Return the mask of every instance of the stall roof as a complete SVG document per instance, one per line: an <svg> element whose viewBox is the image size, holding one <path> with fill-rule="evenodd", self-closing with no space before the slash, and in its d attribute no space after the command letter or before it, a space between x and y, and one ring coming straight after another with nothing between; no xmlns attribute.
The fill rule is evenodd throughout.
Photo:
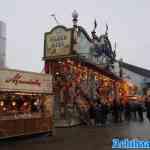
<svg viewBox="0 0 150 150"><path fill-rule="evenodd" d="M137 66L130 64L129 64L125 62L120 62L120 63L122 67L131 71L145 77L150 77L150 70Z"/></svg>
<svg viewBox="0 0 150 150"><path fill-rule="evenodd" d="M86 66L88 66L96 70L102 74L109 77L114 80L121 80L121 78L116 75L112 72L110 72L110 71L103 68L99 65L98 65L83 57L81 57L79 56L77 60L78 61L82 64Z"/></svg>
<svg viewBox="0 0 150 150"><path fill-rule="evenodd" d="M110 72L110 71L103 68L99 65L92 62L88 59L82 56L79 55L81 54L72 54L74 55L61 56L57 57L59 56L55 57L48 57L42 58L46 60L57 61L69 58L70 59L72 59L79 62L80 63L86 66L90 66L92 68L96 70L102 74L109 77L114 80L121 80L121 78L116 75L112 72Z"/></svg>

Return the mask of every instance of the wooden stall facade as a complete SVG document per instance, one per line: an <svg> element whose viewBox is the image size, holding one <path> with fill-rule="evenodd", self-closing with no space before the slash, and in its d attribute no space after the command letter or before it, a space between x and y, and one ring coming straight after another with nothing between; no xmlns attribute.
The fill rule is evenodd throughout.
<svg viewBox="0 0 150 150"><path fill-rule="evenodd" d="M5 138L24 135L28 135L48 132L52 133L53 123L53 101L51 77L48 75L37 73L22 71L18 70L4 69L0 69L0 139Z"/></svg>

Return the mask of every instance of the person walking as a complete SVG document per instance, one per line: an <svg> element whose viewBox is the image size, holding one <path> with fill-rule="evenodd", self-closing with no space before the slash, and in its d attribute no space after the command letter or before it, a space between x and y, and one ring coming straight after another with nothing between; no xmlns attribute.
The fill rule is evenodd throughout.
<svg viewBox="0 0 150 150"><path fill-rule="evenodd" d="M141 102L138 102L137 109L138 115L141 122L145 121L144 120L143 115L143 106Z"/></svg>
<svg viewBox="0 0 150 150"><path fill-rule="evenodd" d="M90 119L89 112L89 108L87 106L83 106L81 107L80 108L80 120L83 126L84 125L89 126L90 124Z"/></svg>
<svg viewBox="0 0 150 150"><path fill-rule="evenodd" d="M105 125L107 121L108 109L107 103L104 101L101 103L101 124L104 125Z"/></svg>
<svg viewBox="0 0 150 150"><path fill-rule="evenodd" d="M125 119L128 121L130 121L131 117L131 109L130 102L128 100L125 104Z"/></svg>
<svg viewBox="0 0 150 150"><path fill-rule="evenodd" d="M94 126L95 113L94 110L94 102L91 102L90 105L89 111L90 121L90 125Z"/></svg>
<svg viewBox="0 0 150 150"><path fill-rule="evenodd" d="M148 97L147 96L145 100L146 114L147 118L149 121L150 123L150 95Z"/></svg>
<svg viewBox="0 0 150 150"><path fill-rule="evenodd" d="M95 125L97 126L101 126L101 119L102 117L101 112L102 112L101 105L99 102L95 102L94 107L94 112L95 116L94 114L95 118Z"/></svg>
<svg viewBox="0 0 150 150"><path fill-rule="evenodd" d="M115 123L118 123L119 118L118 107L118 103L115 99L113 102L112 109L113 119Z"/></svg>
<svg viewBox="0 0 150 150"><path fill-rule="evenodd" d="M139 102L138 104L137 100L132 101L134 100L132 100L131 107L132 117L133 115L133 120L137 120L137 114L139 106ZM140 111L140 110L139 109L139 111ZM138 112L138 114L139 114L139 113Z"/></svg>
<svg viewBox="0 0 150 150"><path fill-rule="evenodd" d="M124 115L122 115L124 110L124 106L122 100L119 100L118 105L118 121L121 123L123 120L122 116Z"/></svg>

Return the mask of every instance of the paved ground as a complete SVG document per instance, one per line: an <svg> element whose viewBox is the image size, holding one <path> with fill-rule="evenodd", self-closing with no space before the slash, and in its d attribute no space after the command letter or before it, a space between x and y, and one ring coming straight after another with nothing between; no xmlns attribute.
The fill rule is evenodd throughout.
<svg viewBox="0 0 150 150"><path fill-rule="evenodd" d="M112 138L117 137L133 138L150 139L150 125L148 121L147 120L142 123L136 121L128 123L116 124L110 124L105 127L85 127L81 126L69 128L57 128L56 131L56 135L54 136L48 136L44 135L40 136L21 139L17 139L2 141L0 143L0 150L111 150Z"/></svg>

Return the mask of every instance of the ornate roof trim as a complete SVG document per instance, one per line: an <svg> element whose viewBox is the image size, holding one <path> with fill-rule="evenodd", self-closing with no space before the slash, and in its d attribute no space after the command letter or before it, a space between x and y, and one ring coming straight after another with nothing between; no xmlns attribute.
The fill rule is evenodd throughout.
<svg viewBox="0 0 150 150"><path fill-rule="evenodd" d="M47 34L53 33L52 32L58 28L62 28L67 31L74 29L72 28L68 28L62 25L57 25L59 26L56 26L49 31L50 32L45 32L45 36Z"/></svg>
<svg viewBox="0 0 150 150"><path fill-rule="evenodd" d="M92 39L87 32L82 26L78 26L80 32L83 32L84 34L91 43L92 41Z"/></svg>

